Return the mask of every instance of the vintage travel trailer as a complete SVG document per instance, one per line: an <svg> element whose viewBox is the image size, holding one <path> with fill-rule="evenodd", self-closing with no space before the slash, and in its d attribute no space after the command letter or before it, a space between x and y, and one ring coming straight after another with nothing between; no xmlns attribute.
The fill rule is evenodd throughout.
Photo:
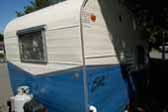
<svg viewBox="0 0 168 112"><path fill-rule="evenodd" d="M127 81L123 78L121 66L123 64L128 64L129 72L137 69L137 60L136 62L137 46L141 45L140 37L134 20L131 13L123 6L120 0L67 0L67 1L56 4L40 10L15 19L7 25L4 33L5 37L5 47L11 84L14 94L17 94L17 89L21 86L29 86L32 94L36 100L44 105L48 108L48 112L87 112L90 106L95 107L98 112L123 112L129 103L129 91Z"/></svg>

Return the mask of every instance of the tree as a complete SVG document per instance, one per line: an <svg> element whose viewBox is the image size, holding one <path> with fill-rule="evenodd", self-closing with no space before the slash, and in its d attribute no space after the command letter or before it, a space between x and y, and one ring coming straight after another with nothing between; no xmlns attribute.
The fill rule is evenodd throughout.
<svg viewBox="0 0 168 112"><path fill-rule="evenodd" d="M138 22L145 26L149 25L153 25L161 27L168 27L165 23L168 23L167 19L168 15L167 13L168 11L168 7L164 4L166 4L164 1L160 0L154 0L156 1L150 0L125 0L125 2L124 2L127 7L133 12L135 16L138 20Z"/></svg>
<svg viewBox="0 0 168 112"><path fill-rule="evenodd" d="M168 34L167 30L168 26L168 8L165 2L166 1L158 0L154 0L156 1L150 0L124 0L123 3L126 6L132 11L136 19L136 22L138 26L139 26L141 30L144 34L145 35L145 39L148 41L150 46L154 48L159 49L159 46L163 45L163 41L164 39L164 43L168 42L168 38L167 34Z"/></svg>
<svg viewBox="0 0 168 112"><path fill-rule="evenodd" d="M4 35L0 33L0 41L4 41L3 40L4 37L2 36Z"/></svg>
<svg viewBox="0 0 168 112"><path fill-rule="evenodd" d="M16 11L16 16L19 17L30 13L38 10L46 7L57 3L60 2L65 1L63 0L33 0L35 1L31 1L29 5L24 7L24 10L22 11Z"/></svg>

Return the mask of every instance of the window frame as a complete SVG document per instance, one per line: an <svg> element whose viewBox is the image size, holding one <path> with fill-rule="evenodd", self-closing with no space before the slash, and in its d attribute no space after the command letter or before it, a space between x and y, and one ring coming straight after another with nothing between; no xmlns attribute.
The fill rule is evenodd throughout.
<svg viewBox="0 0 168 112"><path fill-rule="evenodd" d="M18 30L17 32L19 47L20 61L24 63L30 63L43 64L47 64L48 62L48 55L47 51L46 38L46 33L45 35L46 31L46 25L41 25L39 26L33 27L21 30ZM25 38L27 37L23 37L23 35L37 33L35 32L40 32L41 35L40 35L42 39L42 43L43 47L42 50L43 48L43 54L44 58L43 60L31 59L26 59L22 58L22 55L25 55L21 53L23 50L20 45L20 40L21 38Z"/></svg>

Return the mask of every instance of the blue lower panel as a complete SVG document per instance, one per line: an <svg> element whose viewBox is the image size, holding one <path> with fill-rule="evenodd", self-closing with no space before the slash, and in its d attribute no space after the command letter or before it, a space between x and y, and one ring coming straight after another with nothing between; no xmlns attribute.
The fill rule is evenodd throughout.
<svg viewBox="0 0 168 112"><path fill-rule="evenodd" d="M98 112L123 112L126 106L129 102L128 92L127 85L121 74L120 67L117 67L108 66L104 67L92 67L87 69L88 76L89 94L89 103L92 105L96 106L98 110Z"/></svg>
<svg viewBox="0 0 168 112"><path fill-rule="evenodd" d="M48 108L49 112L84 112L84 94L83 75L82 68L77 68L73 70L68 70L64 72L54 73L48 74L44 76L33 76L30 74L26 72L11 64L8 64L9 72L13 91L16 95L16 91L19 86L25 85L29 86L36 100L43 104ZM88 83L89 103L92 105L96 106L98 110L98 112L121 112L123 109L128 103L128 96L127 87L125 82L121 76L120 67L104 66L100 67L87 67Z"/></svg>

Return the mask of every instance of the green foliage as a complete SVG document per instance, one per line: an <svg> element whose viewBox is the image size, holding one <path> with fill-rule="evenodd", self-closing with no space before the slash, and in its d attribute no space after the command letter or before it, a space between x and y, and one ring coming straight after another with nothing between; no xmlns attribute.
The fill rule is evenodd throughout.
<svg viewBox="0 0 168 112"><path fill-rule="evenodd" d="M19 17L23 16L24 14L25 13L21 12L16 11L16 16Z"/></svg>
<svg viewBox="0 0 168 112"><path fill-rule="evenodd" d="M32 7L33 5L32 9L33 8L32 10L37 10L41 9L50 5L48 0L35 0L35 2L32 2Z"/></svg>
<svg viewBox="0 0 168 112"><path fill-rule="evenodd" d="M148 41L150 46L154 48L158 48L159 46L163 44L163 37L164 39L164 43L168 42L167 30L168 26L168 9L166 5L167 4L162 1L156 1L148 0L150 1L142 0L124 0L123 4L129 8L134 15L136 20L137 25L139 26L143 34L144 38Z"/></svg>
<svg viewBox="0 0 168 112"><path fill-rule="evenodd" d="M4 36L2 36L4 35L0 33L0 41L3 41Z"/></svg>
<svg viewBox="0 0 168 112"><path fill-rule="evenodd" d="M33 0L35 1L31 1L29 5L24 7L24 10L22 11L16 11L16 16L19 17L30 13L38 10L46 7L53 4L57 4L56 3L64 1L65 0Z"/></svg>
<svg viewBox="0 0 168 112"><path fill-rule="evenodd" d="M0 54L0 59L3 58L4 58L4 54Z"/></svg>
<svg viewBox="0 0 168 112"><path fill-rule="evenodd" d="M50 5L55 4L66 0L49 0L49 3Z"/></svg>

